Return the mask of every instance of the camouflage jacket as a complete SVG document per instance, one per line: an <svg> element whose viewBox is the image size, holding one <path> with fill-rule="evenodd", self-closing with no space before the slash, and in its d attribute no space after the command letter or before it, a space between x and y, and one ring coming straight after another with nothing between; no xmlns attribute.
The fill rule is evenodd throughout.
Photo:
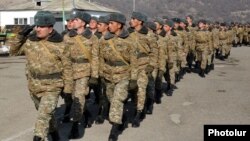
<svg viewBox="0 0 250 141"><path fill-rule="evenodd" d="M135 44L134 44L137 51L138 64L139 70L143 70L149 65L154 66L156 69L157 67L157 52L154 53L153 50L154 52L153 48L157 48L157 46L156 42L152 43L150 43L150 36L148 36L148 30L144 25L140 31L138 31L138 32L131 28L129 28L130 34L130 36Z"/></svg>
<svg viewBox="0 0 250 141"><path fill-rule="evenodd" d="M71 63L69 59L69 45L63 42L63 38L60 34L55 31L54 30L47 40L42 40L38 38L35 33L31 35L24 44L21 43L22 37L20 36L15 39L15 43L13 42L11 51L11 55L17 55L21 47L22 48L27 59L26 68L26 73L28 81L28 85L29 89L32 93L37 94L47 91L59 90L64 86L64 93L72 93L72 87L73 83L72 74L72 67Z"/></svg>
<svg viewBox="0 0 250 141"><path fill-rule="evenodd" d="M121 81L122 80L137 80L138 70L138 64L136 50L135 46L133 41L129 35L129 33L127 30L123 29L120 35L118 36L112 33L107 33L104 37L100 39L100 76L113 83L117 83Z"/></svg>
<svg viewBox="0 0 250 141"><path fill-rule="evenodd" d="M73 71L73 79L77 79L85 77L93 77L98 78L99 60L99 45L98 38L94 35L92 33L87 27L84 32L80 35L79 36L75 30L71 30L65 37L64 35L65 42L69 44L70 46L70 58L72 63Z"/></svg>
<svg viewBox="0 0 250 141"><path fill-rule="evenodd" d="M211 38L209 36L208 31L204 30L197 30L194 34L195 38L196 50L199 51L204 51L208 49L209 47L209 43Z"/></svg>

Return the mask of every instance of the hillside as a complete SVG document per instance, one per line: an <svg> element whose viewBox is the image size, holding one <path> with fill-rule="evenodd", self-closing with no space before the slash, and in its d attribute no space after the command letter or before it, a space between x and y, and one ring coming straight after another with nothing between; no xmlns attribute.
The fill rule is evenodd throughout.
<svg viewBox="0 0 250 141"><path fill-rule="evenodd" d="M149 17L153 18L157 16L161 16L178 17L183 18L187 15L191 14L197 19L203 18L214 21L233 21L250 22L250 0L135 0L135 11L140 11L146 13ZM126 14L127 17L129 17L133 10L133 0L91 0L91 2L95 2L102 5L118 10ZM9 5L13 5L22 3L27 2L31 2L34 0L1 0L0 5L0 9L6 8Z"/></svg>

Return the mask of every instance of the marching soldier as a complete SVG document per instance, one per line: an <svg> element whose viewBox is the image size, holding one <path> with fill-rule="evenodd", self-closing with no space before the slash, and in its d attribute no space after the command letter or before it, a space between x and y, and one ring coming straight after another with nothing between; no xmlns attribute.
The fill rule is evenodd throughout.
<svg viewBox="0 0 250 141"><path fill-rule="evenodd" d="M199 74L201 77L205 77L205 69L207 65L207 57L208 53L209 43L210 38L209 37L208 32L205 28L206 21L204 20L200 20L198 24L199 30L195 32L196 51L197 53L197 60L196 64L198 69L199 67Z"/></svg>
<svg viewBox="0 0 250 141"><path fill-rule="evenodd" d="M175 74L177 66L178 47L176 39L177 40L178 40L177 35L173 30L174 24L174 22L170 20L168 21L166 21L164 25L164 30L166 31L166 35L165 37L167 40L167 53L168 59L165 64L166 72L165 72L168 84L167 88L168 92L167 91L167 96L172 96L173 92L174 89L178 87L175 86ZM163 63L164 65L164 62Z"/></svg>
<svg viewBox="0 0 250 141"><path fill-rule="evenodd" d="M126 102L128 95L128 90L133 90L138 88L137 81L138 69L137 62L137 55L135 45L133 41L129 36L129 32L123 28L125 27L126 20L125 16L119 13L110 14L109 31L100 41L100 76L104 77L106 88L106 92L108 99L110 103L109 115L109 119L112 124L112 128L109 137L109 141L117 141L120 132L125 126L123 114L124 103Z"/></svg>
<svg viewBox="0 0 250 141"><path fill-rule="evenodd" d="M73 73L74 84L73 89L73 103L72 105L73 115L72 119L73 123L71 131L69 138L79 138L79 132L78 127L84 114L86 127L90 127L92 123L88 118L92 115L86 108L85 103L85 98L89 93L89 86L94 86L98 84L98 79L97 81L98 76L99 60L98 55L99 53L98 38L92 34L92 32L85 26L89 23L91 16L87 13L76 10L72 10L71 16L74 21L74 29L76 30L72 30L64 37L65 41L71 45L70 50L70 54L71 54L70 58L72 63Z"/></svg>
<svg viewBox="0 0 250 141"><path fill-rule="evenodd" d="M95 121L96 124L102 124L104 121L104 119L108 119L109 103L106 94L106 90L105 81L103 79L103 75L100 75L99 77L100 81L102 78L101 85L99 85L100 89L102 88L103 90L103 92L100 92L98 96L97 94L98 108L99 109L97 117ZM97 32L102 34L98 37L101 38L98 40L103 40L105 35L109 33L108 29L109 21L109 16L102 16L98 18Z"/></svg>
<svg viewBox="0 0 250 141"><path fill-rule="evenodd" d="M129 32L130 30L130 35L136 44L135 48L137 49L138 54L137 59L138 57L138 68L139 66L138 75L138 91L136 95L136 106L137 110L135 116L135 117L132 123L132 127L139 127L140 125L140 121L142 116L146 98L146 92L147 86L149 82L149 78L154 84L154 80L152 74L152 73L157 66L157 52L158 54L157 46L156 42L150 42L149 36L148 35L148 31L147 27L143 25L147 20L147 16L139 12L133 12L131 18ZM152 95L153 95L154 92L148 92ZM156 53L152 52L156 50ZM154 88L154 85L150 87Z"/></svg>
<svg viewBox="0 0 250 141"><path fill-rule="evenodd" d="M47 11L38 11L34 18L35 20L35 32L29 36L27 40L23 45L23 50L27 58L26 70L26 74L28 81L28 85L31 97L35 104L35 106L38 111L38 116L35 124L34 135L33 141L44 141L46 137L48 132L51 136L53 141L59 141L60 139L57 131L54 114L62 88L63 88L63 95L66 97L71 96L72 90L73 79L72 78L72 69L71 62L69 59L69 44L63 42L63 37L52 28L55 23L55 19L52 13ZM12 56L16 54L20 48L23 42L19 41L14 45L11 51ZM28 31L32 31L27 29L26 32L21 32L20 36L19 36L21 40L28 35Z"/></svg>

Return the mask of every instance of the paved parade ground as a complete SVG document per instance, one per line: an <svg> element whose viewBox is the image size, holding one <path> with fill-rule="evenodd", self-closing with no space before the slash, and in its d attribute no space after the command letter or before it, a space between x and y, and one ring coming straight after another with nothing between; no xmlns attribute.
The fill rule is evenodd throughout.
<svg viewBox="0 0 250 141"><path fill-rule="evenodd" d="M162 98L162 104L154 105L153 115L148 115L139 128L132 128L130 123L128 128L119 136L119 141L203 141L203 128L204 124L250 124L250 51L250 47L240 47L236 48L232 48L231 55L226 61L215 60L215 70L211 72L204 78L199 77L197 73L186 74L182 80L177 85L178 89L175 90L172 97L164 95ZM25 63L25 56L14 57L0 56L0 141L31 141L33 137L32 131L37 114L33 103L29 95L24 71ZM103 125L99 125L93 124L91 128L86 128L82 133L82 138L75 141L107 141L111 127L110 123L106 121ZM70 123L65 124L59 123L60 135L63 141L68 141L67 136L71 127ZM59 121L64 107L61 99L58 104L57 115Z"/></svg>

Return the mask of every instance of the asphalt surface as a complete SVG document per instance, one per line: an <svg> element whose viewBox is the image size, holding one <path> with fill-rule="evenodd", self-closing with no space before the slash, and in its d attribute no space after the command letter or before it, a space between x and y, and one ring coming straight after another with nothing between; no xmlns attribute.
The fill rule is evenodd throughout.
<svg viewBox="0 0 250 141"><path fill-rule="evenodd" d="M232 48L231 55L226 61L215 60L215 70L211 72L204 78L199 77L197 73L186 74L182 80L177 85L178 89L175 90L172 97L164 95L162 99L162 104L154 105L154 110L153 115L147 115L146 119L141 124L140 128L132 128L130 123L128 128L119 136L119 141L199 141L203 140L203 128L204 124L249 124L250 122L250 73L250 54L250 47L240 47L236 48ZM29 96L24 70L25 64L25 56L14 57L0 56L0 141L31 141L33 137L33 130L34 124L37 114L33 103ZM107 141L111 127L108 121L101 125L92 124L93 127L82 130L82 138L75 140L94 141ZM71 123L65 124L58 123L60 131L60 135L63 141L68 141L67 137L71 127ZM57 115L59 121L64 107L61 99L58 104Z"/></svg>

